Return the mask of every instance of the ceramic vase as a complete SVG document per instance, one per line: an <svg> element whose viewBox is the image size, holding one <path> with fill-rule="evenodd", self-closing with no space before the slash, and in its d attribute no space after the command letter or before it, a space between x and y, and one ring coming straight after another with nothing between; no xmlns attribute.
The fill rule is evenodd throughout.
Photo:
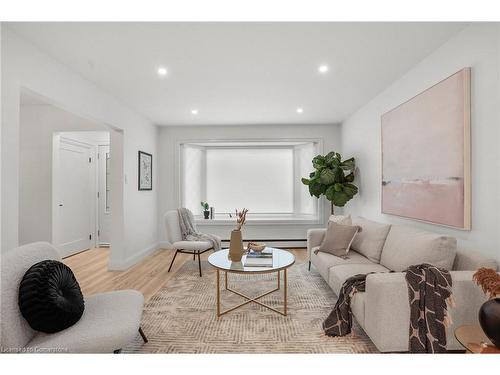
<svg viewBox="0 0 500 375"><path fill-rule="evenodd" d="M481 307L479 311L479 321L482 329L486 335L497 348L500 348L500 298L493 298L484 303Z"/></svg>
<svg viewBox="0 0 500 375"><path fill-rule="evenodd" d="M242 234L240 230L233 230L231 233L230 241L229 256L232 262L240 262L243 255L244 250L243 247Z"/></svg>

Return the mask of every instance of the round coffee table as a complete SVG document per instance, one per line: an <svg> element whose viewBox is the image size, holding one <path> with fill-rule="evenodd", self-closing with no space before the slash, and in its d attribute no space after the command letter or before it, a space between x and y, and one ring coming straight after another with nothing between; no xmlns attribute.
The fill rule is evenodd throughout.
<svg viewBox="0 0 500 375"><path fill-rule="evenodd" d="M284 316L287 316L287 269L295 263L295 258L293 254L285 250L267 247L264 251L268 252L272 252L273 256L272 260L273 264L269 267L248 267L244 266L247 255L243 255L241 262L234 262L229 259L229 249L223 249L214 253L209 256L208 261L212 266L216 268L217 288L216 295L217 317L237 309L252 302L269 309ZM251 297L229 287L228 284L228 273L249 274L253 275L271 273L277 273L277 287L255 297ZM221 311L220 297L220 271L224 272L224 289L246 299L247 300L224 311ZM259 301L259 299L281 289L281 284L280 275L283 271L283 278L284 299L283 312Z"/></svg>

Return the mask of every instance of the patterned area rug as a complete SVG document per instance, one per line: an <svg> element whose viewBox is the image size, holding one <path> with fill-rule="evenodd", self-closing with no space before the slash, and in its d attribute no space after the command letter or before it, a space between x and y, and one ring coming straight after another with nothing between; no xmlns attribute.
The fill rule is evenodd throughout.
<svg viewBox="0 0 500 375"><path fill-rule="evenodd" d="M248 304L219 318L216 317L216 270L206 262L202 263L203 277L198 277L197 262L187 262L177 273L175 277L148 302L144 310L142 327L150 342L145 345L139 337L122 351L126 353L370 353L378 351L355 321L352 335L335 338L324 336L321 325L330 312L336 301L336 296L314 268L309 273L306 263L296 264L288 270L288 316L282 316L253 303ZM276 287L276 273L268 275L245 275L229 274L229 286L248 295L254 296ZM262 302L281 310L283 301L283 288L261 299ZM245 300L227 291L221 291L221 297L224 310ZM223 276L221 272L221 289L223 286Z"/></svg>

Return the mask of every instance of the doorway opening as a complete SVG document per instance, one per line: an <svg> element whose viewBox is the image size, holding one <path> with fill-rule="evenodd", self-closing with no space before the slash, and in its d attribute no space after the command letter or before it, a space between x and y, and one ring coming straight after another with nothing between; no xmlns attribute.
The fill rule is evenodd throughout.
<svg viewBox="0 0 500 375"><path fill-rule="evenodd" d="M85 250L98 247L109 247L111 251L109 269L118 269L124 257L123 240L123 132L116 128L73 113L64 109L50 100L27 89L22 89L20 98L19 199L18 240L20 245L38 241L46 241L54 245L63 258Z"/></svg>
<svg viewBox="0 0 500 375"><path fill-rule="evenodd" d="M53 202L52 219L52 233L53 243L63 257L96 247L109 246L110 217L109 195L110 155L110 133L105 131L76 131L72 132L57 132L53 133L52 192Z"/></svg>

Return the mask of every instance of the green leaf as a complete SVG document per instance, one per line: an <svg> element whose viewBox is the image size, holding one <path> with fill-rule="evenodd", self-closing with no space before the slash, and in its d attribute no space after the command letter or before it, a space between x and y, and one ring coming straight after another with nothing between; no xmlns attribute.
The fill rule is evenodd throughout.
<svg viewBox="0 0 500 375"><path fill-rule="evenodd" d="M325 166L325 157L320 155L316 155L318 156L314 157L312 161L313 167L317 169Z"/></svg>
<svg viewBox="0 0 500 375"><path fill-rule="evenodd" d="M310 180L305 178L302 178L301 180L304 185L308 185L310 184Z"/></svg>
<svg viewBox="0 0 500 375"><path fill-rule="evenodd" d="M332 171L334 171L335 179L334 181L340 183L346 182L345 181L344 171L340 168L336 168Z"/></svg>
<svg viewBox="0 0 500 375"><path fill-rule="evenodd" d="M334 152L331 152L325 156L327 165L328 166L331 168L335 168L339 166L341 162L341 160L338 153Z"/></svg>
<svg viewBox="0 0 500 375"><path fill-rule="evenodd" d="M309 191L311 195L312 196L316 196L314 197L318 198L323 194L324 194L326 190L326 186L320 183L316 182L310 182L309 187Z"/></svg>
<svg viewBox="0 0 500 375"><path fill-rule="evenodd" d="M342 191L343 186L341 186L343 185L339 183L335 183L333 186L335 191L339 192Z"/></svg>
<svg viewBox="0 0 500 375"><path fill-rule="evenodd" d="M333 201L335 192L334 186L332 185L326 189L325 196L329 201Z"/></svg>
<svg viewBox="0 0 500 375"><path fill-rule="evenodd" d="M331 152L329 153L325 156L325 160L327 164L331 163L336 157L336 153L335 152Z"/></svg>
<svg viewBox="0 0 500 375"><path fill-rule="evenodd" d="M333 200L332 200L335 206L340 207L342 207L351 199L346 193L342 192L335 192L333 195Z"/></svg>
<svg viewBox="0 0 500 375"><path fill-rule="evenodd" d="M355 177L354 174L355 173L351 173L345 176L345 181L351 183L349 182L353 182Z"/></svg>
<svg viewBox="0 0 500 375"><path fill-rule="evenodd" d="M328 200L332 202L335 206L339 207L343 207L351 198L352 200L352 196L351 196L345 192L345 184L344 186L340 185L342 186L342 191L338 191L335 189L335 185L332 185L326 190L325 195Z"/></svg>
<svg viewBox="0 0 500 375"><path fill-rule="evenodd" d="M343 185L343 190L351 199L354 195L356 195L358 191L358 189L355 185L348 183Z"/></svg>
<svg viewBox="0 0 500 375"><path fill-rule="evenodd" d="M332 170L328 168L324 168L321 172L320 177L320 182L325 185L329 185L334 183L335 181L335 175L333 171Z"/></svg>
<svg viewBox="0 0 500 375"><path fill-rule="evenodd" d="M344 170L349 171L353 171L355 168L355 162L354 158L351 158L344 161L340 164L340 167Z"/></svg>

